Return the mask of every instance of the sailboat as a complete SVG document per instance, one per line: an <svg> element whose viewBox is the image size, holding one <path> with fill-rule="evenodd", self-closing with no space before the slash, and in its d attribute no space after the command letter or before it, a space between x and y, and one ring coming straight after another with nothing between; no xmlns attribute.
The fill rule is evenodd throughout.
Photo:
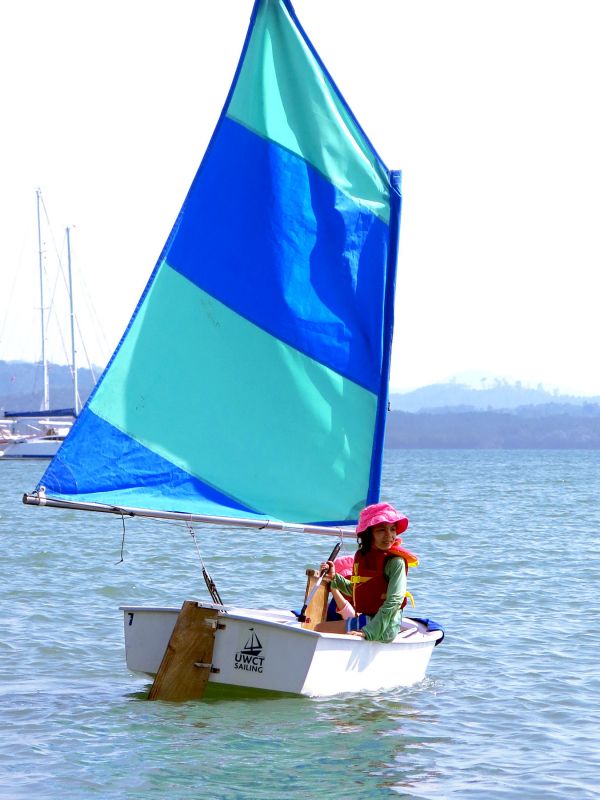
<svg viewBox="0 0 600 800"><path fill-rule="evenodd" d="M55 455L71 428L73 419L77 416L80 406L77 378L77 372L74 321L70 234L70 229L66 227L71 334L71 371L73 378L73 409L50 409L48 361L46 351L46 318L41 219L40 209L43 204L41 191L38 187L36 192L39 287L40 287L40 318L41 356L43 380L43 397L40 411L4 411L4 436L0 436L0 458L9 459L50 459Z"/></svg>
<svg viewBox="0 0 600 800"><path fill-rule="evenodd" d="M72 425L73 409L55 409L44 412L7 411L0 423L0 459L49 459L53 457L69 432Z"/></svg>
<svg viewBox="0 0 600 800"><path fill-rule="evenodd" d="M192 525L214 525L351 538L360 508L379 500L388 385L401 199L399 172L389 171L370 143L304 31L289 0L256 0L237 70L217 126L168 239L118 347L64 443L26 503L130 516L183 520ZM444 634L426 621L406 619L395 641L386 643L315 631L314 606L304 622L292 611L226 606L209 580L212 601L185 601L181 609L123 606L127 666L133 671L158 677L172 652L182 617L189 603L202 617L179 634L191 636L204 628L211 638L207 656L194 656L192 667L208 684L316 696L410 685L424 678L433 649Z"/></svg>

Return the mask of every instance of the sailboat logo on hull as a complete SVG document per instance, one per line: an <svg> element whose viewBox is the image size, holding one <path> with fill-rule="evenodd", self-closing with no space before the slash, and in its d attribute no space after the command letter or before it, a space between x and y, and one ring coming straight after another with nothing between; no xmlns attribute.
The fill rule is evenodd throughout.
<svg viewBox="0 0 600 800"><path fill-rule="evenodd" d="M253 627L250 627L245 637L245 644L235 653L235 669L239 669L252 672L262 673L265 657L261 655L263 646Z"/></svg>

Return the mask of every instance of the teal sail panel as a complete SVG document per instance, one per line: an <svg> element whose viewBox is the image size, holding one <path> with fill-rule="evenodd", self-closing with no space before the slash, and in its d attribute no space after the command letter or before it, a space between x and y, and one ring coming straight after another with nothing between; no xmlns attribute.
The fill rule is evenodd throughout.
<svg viewBox="0 0 600 800"><path fill-rule="evenodd" d="M400 207L399 175L386 170L313 48L287 0L257 0L234 81L219 122L172 231L127 330L95 390L39 484L50 498L189 513L325 524L353 523L362 505L378 500L387 396Z"/></svg>

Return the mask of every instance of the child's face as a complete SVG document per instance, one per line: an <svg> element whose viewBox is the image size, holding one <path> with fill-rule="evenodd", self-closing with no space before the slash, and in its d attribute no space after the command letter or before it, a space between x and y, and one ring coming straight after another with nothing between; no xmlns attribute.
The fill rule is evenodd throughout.
<svg viewBox="0 0 600 800"><path fill-rule="evenodd" d="M396 523L380 523L373 527L372 533L373 537L373 544L377 549L386 550L389 548L396 538Z"/></svg>

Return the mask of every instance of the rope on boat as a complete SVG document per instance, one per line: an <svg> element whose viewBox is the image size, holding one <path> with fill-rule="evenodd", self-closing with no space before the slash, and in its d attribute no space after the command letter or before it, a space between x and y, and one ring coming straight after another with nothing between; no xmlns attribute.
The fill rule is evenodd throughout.
<svg viewBox="0 0 600 800"><path fill-rule="evenodd" d="M195 530L191 522L187 523L188 530L194 543L200 562L202 570L202 574L209 593L214 603L218 604L222 606L223 602L220 596L215 583L208 572L204 563L196 537Z"/></svg>
<svg viewBox="0 0 600 800"><path fill-rule="evenodd" d="M122 526L122 538L121 547L120 560L116 564L120 564L124 562L124 554L125 532L125 515L121 512Z"/></svg>

